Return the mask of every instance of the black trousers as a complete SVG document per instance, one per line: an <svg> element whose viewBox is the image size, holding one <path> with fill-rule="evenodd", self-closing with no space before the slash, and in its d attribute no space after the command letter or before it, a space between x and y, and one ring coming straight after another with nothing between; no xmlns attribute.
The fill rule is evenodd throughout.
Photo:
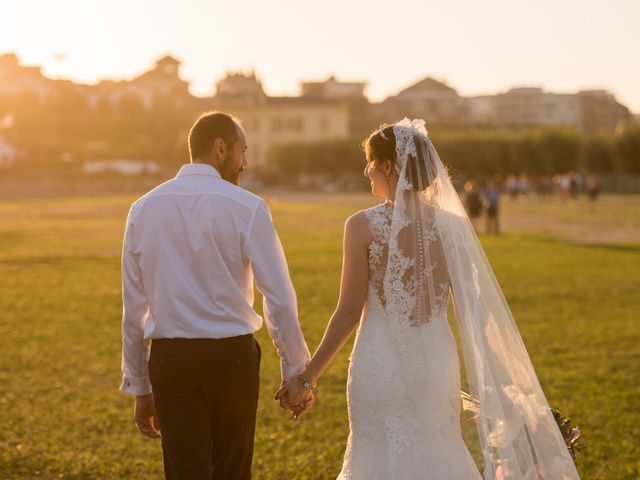
<svg viewBox="0 0 640 480"><path fill-rule="evenodd" d="M165 479L170 480L250 480L259 387L260 346L251 334L223 339L157 339L152 341L149 363L149 372L161 430Z"/></svg>

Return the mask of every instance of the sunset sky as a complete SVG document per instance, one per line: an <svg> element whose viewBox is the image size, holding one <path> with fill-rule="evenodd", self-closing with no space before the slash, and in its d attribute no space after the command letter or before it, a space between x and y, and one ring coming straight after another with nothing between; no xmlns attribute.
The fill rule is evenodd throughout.
<svg viewBox="0 0 640 480"><path fill-rule="evenodd" d="M229 70L256 71L269 95L295 95L302 80L322 80L334 73L339 80L368 82L367 95L377 101L428 75L446 81L462 95L496 93L514 86L541 86L550 91L571 92L581 89L606 88L635 113L640 113L640 0L503 0L467 1L443 0L365 1L244 0L240 1L186 0L57 0L0 0L0 53L17 52L23 65L41 65L45 74L90 84L104 78L127 79L151 67L155 59L168 53L182 61L181 77L190 82L193 95L212 95L214 83Z"/></svg>

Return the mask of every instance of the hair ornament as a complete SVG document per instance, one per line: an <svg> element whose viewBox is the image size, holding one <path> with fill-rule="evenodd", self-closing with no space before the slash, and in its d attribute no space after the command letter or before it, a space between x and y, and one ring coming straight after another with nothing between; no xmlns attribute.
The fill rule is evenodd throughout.
<svg viewBox="0 0 640 480"><path fill-rule="evenodd" d="M384 128L386 128L386 126L387 125L383 124L379 127L379 133L382 138L387 141L389 141L389 138L385 136L384 132Z"/></svg>

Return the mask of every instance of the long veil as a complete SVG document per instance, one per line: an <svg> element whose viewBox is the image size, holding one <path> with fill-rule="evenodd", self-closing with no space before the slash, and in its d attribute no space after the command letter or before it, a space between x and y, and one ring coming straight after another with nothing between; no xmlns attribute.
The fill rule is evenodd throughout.
<svg viewBox="0 0 640 480"><path fill-rule="evenodd" d="M396 169L398 176L383 286L386 309L398 328L403 329L420 326L446 311L449 293L452 297L471 397L476 403L475 421L484 459L484 480L513 479L533 480L548 479L580 479L542 390L511 312L466 212L444 166L428 136L423 120L409 120L405 118L393 126L397 158Z"/></svg>

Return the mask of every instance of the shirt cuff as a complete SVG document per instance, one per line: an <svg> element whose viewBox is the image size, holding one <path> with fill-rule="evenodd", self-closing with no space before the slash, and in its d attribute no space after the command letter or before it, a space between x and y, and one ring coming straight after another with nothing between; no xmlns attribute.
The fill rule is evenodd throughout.
<svg viewBox="0 0 640 480"><path fill-rule="evenodd" d="M152 393L152 389L150 381L148 377L136 378L128 377L124 376L122 382L119 388L121 392L129 394L140 395L147 395Z"/></svg>
<svg viewBox="0 0 640 480"><path fill-rule="evenodd" d="M304 363L300 363L295 365L291 365L284 363L286 362L281 361L281 377L283 381L288 381L296 377L304 372L309 361L308 358Z"/></svg>

